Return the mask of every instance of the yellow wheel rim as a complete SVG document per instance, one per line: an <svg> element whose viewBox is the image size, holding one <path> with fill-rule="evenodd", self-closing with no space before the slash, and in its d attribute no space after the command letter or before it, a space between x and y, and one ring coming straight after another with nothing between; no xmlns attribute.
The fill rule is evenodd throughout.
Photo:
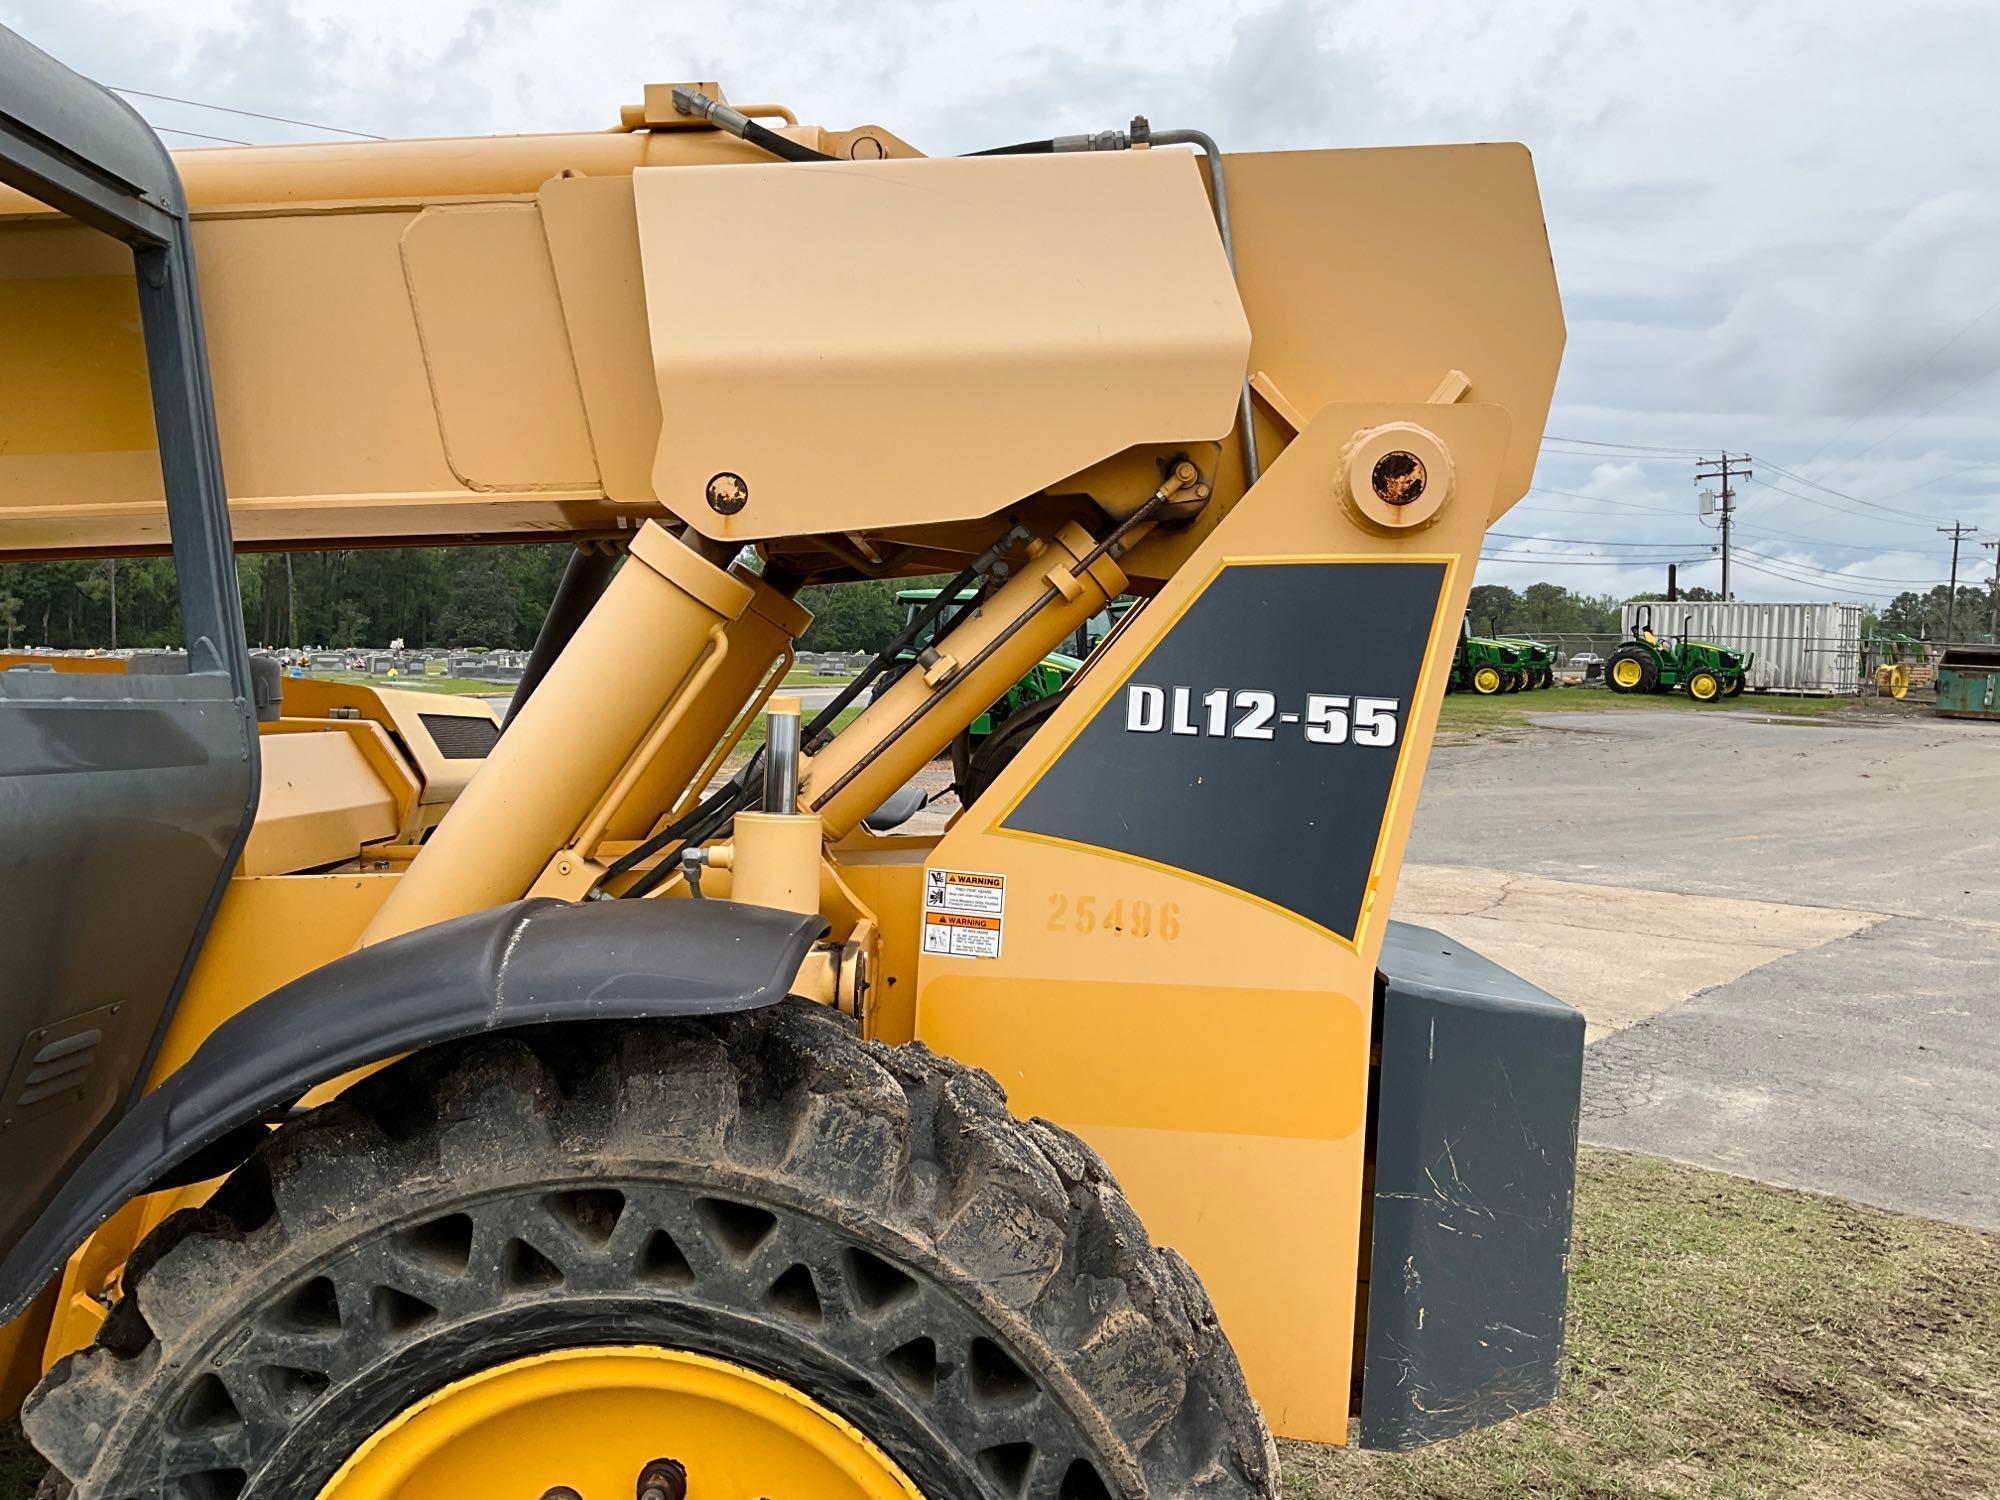
<svg viewBox="0 0 2000 1500"><path fill-rule="evenodd" d="M1501 686L1501 678L1498 670L1490 666L1482 666L1474 674L1474 685L1477 691L1483 694L1497 693Z"/></svg>
<svg viewBox="0 0 2000 1500"><path fill-rule="evenodd" d="M853 1425L790 1386L729 1362L681 1351L637 1346L562 1350L515 1360L450 1384L408 1407L371 1435L320 1491L321 1500L454 1500L476 1495L534 1500L568 1491L584 1500L630 1500L646 1466L667 1458L685 1467L689 1496L809 1496L816 1500L922 1500L921 1493L883 1452Z"/></svg>
<svg viewBox="0 0 2000 1500"><path fill-rule="evenodd" d="M1710 701L1717 697L1720 689L1719 679L1707 672L1698 672L1689 680L1689 689L1691 696L1701 701Z"/></svg>
<svg viewBox="0 0 2000 1500"><path fill-rule="evenodd" d="M1612 669L1613 680L1621 687L1634 687L1640 684L1642 677L1641 665L1636 659L1626 658L1614 663Z"/></svg>

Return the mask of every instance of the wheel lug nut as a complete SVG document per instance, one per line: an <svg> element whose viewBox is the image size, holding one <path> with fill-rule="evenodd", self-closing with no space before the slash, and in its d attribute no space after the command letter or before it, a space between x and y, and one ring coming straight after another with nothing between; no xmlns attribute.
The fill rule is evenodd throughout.
<svg viewBox="0 0 2000 1500"><path fill-rule="evenodd" d="M638 1478L637 1493L638 1500L687 1500L687 1476L685 1466L675 1459L661 1458L650 1461L642 1470Z"/></svg>

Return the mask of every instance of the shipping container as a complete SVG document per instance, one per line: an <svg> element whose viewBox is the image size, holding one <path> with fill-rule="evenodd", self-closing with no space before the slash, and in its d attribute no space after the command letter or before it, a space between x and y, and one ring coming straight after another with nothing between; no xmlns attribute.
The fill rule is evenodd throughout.
<svg viewBox="0 0 2000 1500"><path fill-rule="evenodd" d="M1630 638L1638 611L1651 607L1654 629L1663 637L1679 638L1684 626L1690 637L1755 655L1747 679L1748 690L1811 694L1845 694L1859 692L1862 677L1861 646L1862 605L1843 602L1782 603L1655 601L1649 605L1625 604L1621 617L1626 638Z"/></svg>

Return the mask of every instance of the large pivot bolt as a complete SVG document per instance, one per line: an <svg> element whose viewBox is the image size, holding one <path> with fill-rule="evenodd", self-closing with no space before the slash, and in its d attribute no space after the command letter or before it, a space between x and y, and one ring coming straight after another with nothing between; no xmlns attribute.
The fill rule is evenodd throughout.
<svg viewBox="0 0 2000 1500"><path fill-rule="evenodd" d="M1426 428L1410 422L1392 422L1358 432L1344 448L1334 485L1344 505L1372 530L1395 533L1413 531L1432 523L1450 497L1455 472L1445 443Z"/></svg>
<svg viewBox="0 0 2000 1500"><path fill-rule="evenodd" d="M637 1489L637 1500L687 1500L687 1476L685 1468L679 1461L669 1458L651 1460L640 1473Z"/></svg>

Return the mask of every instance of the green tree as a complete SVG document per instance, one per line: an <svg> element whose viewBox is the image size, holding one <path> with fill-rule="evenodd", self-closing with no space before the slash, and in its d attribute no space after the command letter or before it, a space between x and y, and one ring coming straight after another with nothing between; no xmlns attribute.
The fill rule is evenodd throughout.
<svg viewBox="0 0 2000 1500"><path fill-rule="evenodd" d="M799 643L804 650L877 652L893 637L903 624L904 612L893 597L898 588L916 584L916 579L902 584L867 580L808 588L800 593L800 602L814 614L813 623Z"/></svg>
<svg viewBox="0 0 2000 1500"><path fill-rule="evenodd" d="M466 561L456 571L437 625L438 643L450 646L510 645L518 625L518 582L494 549L481 549L477 556Z"/></svg>

